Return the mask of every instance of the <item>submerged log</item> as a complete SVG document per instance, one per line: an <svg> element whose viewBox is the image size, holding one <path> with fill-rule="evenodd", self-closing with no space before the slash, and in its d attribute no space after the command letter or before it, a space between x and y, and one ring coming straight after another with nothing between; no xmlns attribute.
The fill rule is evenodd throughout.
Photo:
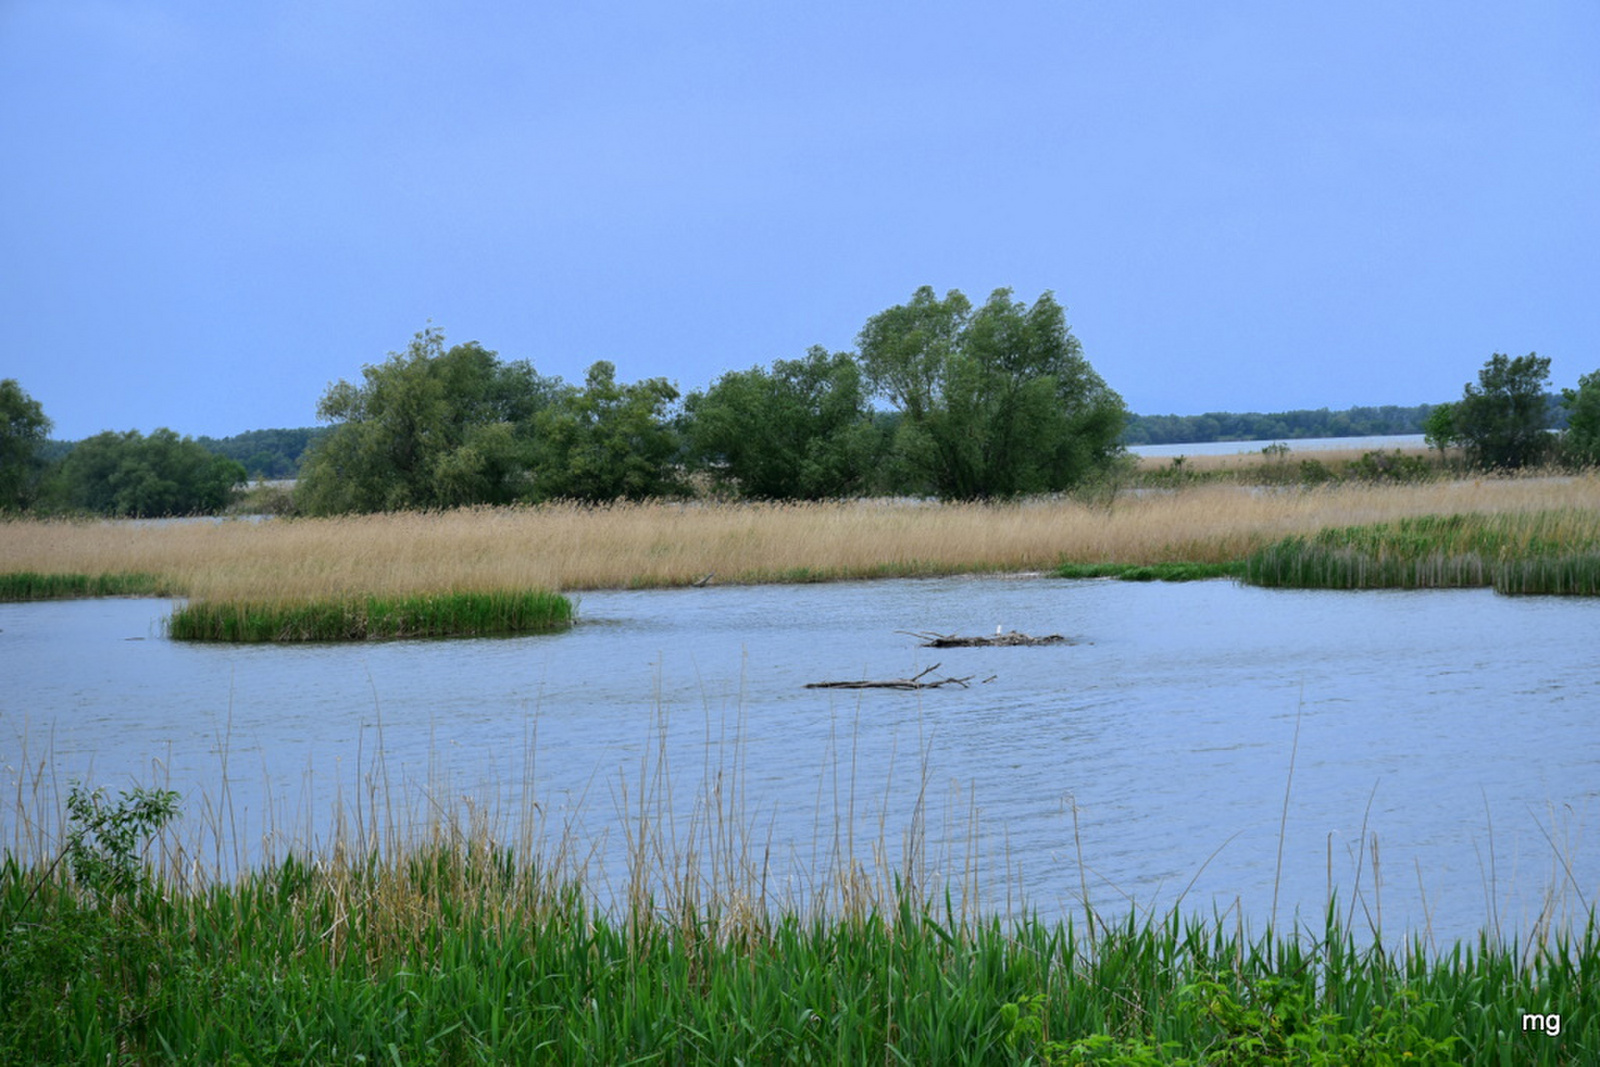
<svg viewBox="0 0 1600 1067"><path fill-rule="evenodd" d="M1015 631L980 637L966 637L927 632L896 631L919 639L923 642L921 647L940 648L967 647L1003 647L1055 645L1076 643L1062 635L1056 634L1035 637Z"/></svg>
<svg viewBox="0 0 1600 1067"><path fill-rule="evenodd" d="M907 690L931 689L951 685L967 688L972 676L961 678L952 677L923 681L925 677L941 665L937 663L910 678L878 681L859 680L853 681L835 681L808 683L804 688L833 689L858 689L877 688Z"/></svg>

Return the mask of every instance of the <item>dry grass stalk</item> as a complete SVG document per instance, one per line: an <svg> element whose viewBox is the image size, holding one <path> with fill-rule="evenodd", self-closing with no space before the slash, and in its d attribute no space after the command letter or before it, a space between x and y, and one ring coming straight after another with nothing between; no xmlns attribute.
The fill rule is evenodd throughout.
<svg viewBox="0 0 1600 1067"><path fill-rule="evenodd" d="M1220 454L1203 453L1181 454L1183 469L1198 473L1235 472L1276 464L1298 465L1302 461L1313 460L1335 469L1358 460L1372 452L1398 452L1407 456L1430 458L1438 456L1436 450L1425 447L1379 449L1356 447L1331 449L1298 450L1292 442L1285 442L1291 451L1275 458L1259 449ZM1156 471L1172 467L1175 455L1136 455L1135 460L1136 469L1142 472Z"/></svg>
<svg viewBox="0 0 1600 1067"><path fill-rule="evenodd" d="M1152 564L1171 561L1224 562L1287 535L1426 514L1495 513L1571 508L1600 510L1600 477L1580 477L1504 478L1394 486L1342 485L1313 490L1264 490L1218 484L1120 497L1108 507L1064 498L995 505L868 501L797 505L640 504L603 507L555 506L362 516L314 520L172 524L22 521L0 523L0 572L152 572L201 599L292 598L530 588L563 590L691 584L714 570L718 583L1043 569L1065 561Z"/></svg>

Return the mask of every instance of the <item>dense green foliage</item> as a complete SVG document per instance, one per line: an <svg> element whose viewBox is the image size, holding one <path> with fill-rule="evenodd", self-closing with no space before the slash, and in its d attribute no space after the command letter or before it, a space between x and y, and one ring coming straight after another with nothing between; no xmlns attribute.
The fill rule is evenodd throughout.
<svg viewBox="0 0 1600 1067"><path fill-rule="evenodd" d="M430 327L416 335L405 353L394 353L382 364L364 366L362 385L342 380L331 386L318 405L318 417L335 424L332 432L317 444L304 461L298 491L301 507L313 514L446 507L474 503L509 503L525 496L527 468L532 454L531 419L554 400L560 383L540 377L527 362L501 364L496 355L472 341L446 349L442 332Z"/></svg>
<svg viewBox="0 0 1600 1067"><path fill-rule="evenodd" d="M532 423L533 457L527 498L535 501L561 499L595 502L623 499L636 500L677 495L685 490L676 461L680 447L677 433L668 420L669 408L679 396L675 387L660 377L629 384L616 382L614 364L600 360L589 368L582 389L561 388L554 402L540 411Z"/></svg>
<svg viewBox="0 0 1600 1067"><path fill-rule="evenodd" d="M15 378L0 380L0 512L26 508L33 502L44 466L41 451L52 425L43 412L41 405L26 393Z"/></svg>
<svg viewBox="0 0 1600 1067"><path fill-rule="evenodd" d="M722 485L735 487L745 497L755 499L822 499L849 496L866 488L882 457L884 436L868 407L859 365L849 353L832 353L814 346L802 360L777 360L769 371L760 367L724 374L703 393L691 393L685 402L686 426L694 460Z"/></svg>
<svg viewBox="0 0 1600 1067"><path fill-rule="evenodd" d="M662 378L620 383L610 361L594 362L581 387L538 375L527 361L506 363L475 342L447 347L442 332L429 326L381 364L364 366L362 381L332 384L316 409L329 427L265 430L191 441L164 429L151 435L103 433L77 445L45 439L50 422L12 379L0 384L0 510L32 507L123 516L159 516L214 512L229 504L243 478L300 480L242 504L248 510L317 515L572 499L587 502L674 496L701 485L759 500L827 499L868 493L982 500L1128 482L1122 445L1421 433L1442 452L1455 445L1480 469L1517 469L1553 455L1577 467L1600 464L1600 371L1556 397L1545 391L1549 359L1495 355L1454 404L1134 417L1089 364L1051 292L1027 306L999 288L978 308L956 289L941 298L924 286L909 301L871 317L859 333L857 354L813 347L804 357L727 373L680 403L676 385ZM1340 472L1315 459L1265 465L1255 472L1272 484L1318 484L1340 478L1407 482L1434 474L1421 460L1373 451ZM1138 475L1145 485L1173 485L1202 478L1179 458L1166 470ZM873 410L873 395L888 399L892 410ZM1568 426L1558 441L1546 430Z"/></svg>
<svg viewBox="0 0 1600 1067"><path fill-rule="evenodd" d="M1562 403L1567 415L1567 428L1562 440L1563 456L1572 464L1585 467L1600 466L1600 369L1580 377L1577 389L1563 389Z"/></svg>
<svg viewBox="0 0 1600 1067"><path fill-rule="evenodd" d="M1519 513L1427 516L1371 525L1326 528L1311 537L1293 536L1263 548L1245 559L1242 579L1251 584L1300 588L1389 589L1492 587L1504 593L1575 595L1600 595L1600 517L1578 510Z"/></svg>
<svg viewBox="0 0 1600 1067"><path fill-rule="evenodd" d="M1103 470L1118 456L1126 415L1125 405L1090 366L1066 323L1064 310L1047 291L1031 307L1011 300L1011 290L998 289L976 310L961 292L952 290L941 300L925 285L908 302L871 317L858 338L862 368L872 388L886 395L901 415L894 446L911 471L945 499L978 499L1068 489Z"/></svg>
<svg viewBox="0 0 1600 1067"><path fill-rule="evenodd" d="M562 499L596 501L669 495L680 490L678 437L667 416L677 390L663 379L620 384L609 361L593 364L581 389L538 375L527 362L506 363L474 342L447 348L441 331L430 328L418 333L407 350L363 371L364 383L337 382L320 401L319 416L336 424L330 434L309 452L302 469L296 503L310 514L421 509Z"/></svg>
<svg viewBox="0 0 1600 1067"><path fill-rule="evenodd" d="M135 430L122 432L107 431L78 443L62 462L49 494L60 507L119 517L161 517L213 513L225 507L246 475L242 464L213 453L191 439L163 427L146 437Z"/></svg>
<svg viewBox="0 0 1600 1067"><path fill-rule="evenodd" d="M1458 444L1464 450L1469 464L1483 470L1515 470L1537 463L1547 457L1552 444L1549 396L1547 390L1550 360L1532 353L1514 359L1496 352L1479 372L1478 383L1466 383L1462 398L1451 406L1446 427L1442 419L1429 427L1430 442Z"/></svg>
<svg viewBox="0 0 1600 1067"><path fill-rule="evenodd" d="M1426 404L1409 407L1396 406L1356 407L1334 412L1326 408L1275 413L1243 413L1213 412L1197 415L1130 415L1122 441L1128 445L1197 443L1215 441L1291 441L1301 439L1417 434L1425 432L1425 423L1436 407Z"/></svg>
<svg viewBox="0 0 1600 1067"><path fill-rule="evenodd" d="M168 622L168 633L173 639L248 643L362 640L392 638L424 638L542 633L566 628L573 618L572 602L559 594L535 590L522 592L459 593L308 601L193 601L177 608Z"/></svg>
<svg viewBox="0 0 1600 1067"><path fill-rule="evenodd" d="M302 456L322 438L332 431L330 427L253 430L222 438L197 437L195 441L211 451L237 461L245 467L248 477L255 480L278 480L294 478L299 472Z"/></svg>

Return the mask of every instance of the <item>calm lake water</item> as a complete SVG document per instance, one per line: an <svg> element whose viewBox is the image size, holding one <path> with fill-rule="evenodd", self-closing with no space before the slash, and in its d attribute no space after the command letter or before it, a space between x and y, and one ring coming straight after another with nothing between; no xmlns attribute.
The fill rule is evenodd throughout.
<svg viewBox="0 0 1600 1067"><path fill-rule="evenodd" d="M1130 445L1129 451L1136 455L1158 457L1216 455L1232 455L1242 453L1260 453L1264 448L1276 444L1285 444L1294 453L1340 450L1384 451L1398 449L1422 448L1426 442L1424 434L1332 438L1314 438L1241 441L1221 441L1179 444Z"/></svg>
<svg viewBox="0 0 1600 1067"><path fill-rule="evenodd" d="M337 793L349 807L371 791L473 805L514 822L526 800L552 825L590 844L597 894L615 883L641 793L680 836L708 823L707 796L721 796L771 865L770 887L802 899L840 853L901 864L906 835L920 826L927 870L950 879L978 870L985 908L1003 912L1021 899L1047 917L1081 913L1083 892L1103 914L1174 905L1206 915L1237 905L1257 931L1273 916L1319 924L1331 884L1363 931L1381 906L1384 932L1472 938L1482 928L1525 934L1549 892L1579 910L1600 899L1594 823L1600 815L1600 601L1502 597L1488 591L1346 593L1261 590L1219 581L1178 585L1020 578L949 579L584 594L571 632L534 638L281 647L194 646L163 638L167 601L116 600L0 605L0 783L8 798L40 778L62 794L73 777L116 789L170 780L191 815L228 826L245 861L267 831L303 840L327 834ZM992 635L996 626L1075 639L1058 647L933 650L900 630ZM810 681L909 677L938 663L934 676L970 677L970 686L914 692L805 689ZM0 825L10 843L17 814L7 799Z"/></svg>

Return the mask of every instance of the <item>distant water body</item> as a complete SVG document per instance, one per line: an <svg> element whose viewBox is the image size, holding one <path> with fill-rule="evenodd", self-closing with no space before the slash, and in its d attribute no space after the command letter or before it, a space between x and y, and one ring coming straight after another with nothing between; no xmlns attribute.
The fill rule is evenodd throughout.
<svg viewBox="0 0 1600 1067"><path fill-rule="evenodd" d="M1336 450L1350 450L1373 451L1423 447L1425 443L1424 434L1351 437L1262 440L1248 441L1220 441L1193 443L1141 445L1130 446L1129 451L1136 455L1162 457L1185 455L1228 455L1257 452L1275 443L1285 443L1293 453Z"/></svg>

